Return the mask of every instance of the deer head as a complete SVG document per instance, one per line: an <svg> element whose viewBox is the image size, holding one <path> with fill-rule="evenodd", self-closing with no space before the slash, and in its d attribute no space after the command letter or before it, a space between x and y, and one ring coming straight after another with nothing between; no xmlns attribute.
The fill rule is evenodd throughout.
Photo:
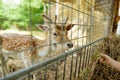
<svg viewBox="0 0 120 80"><path fill-rule="evenodd" d="M50 39L51 37L51 43L54 44L63 45L63 49L68 49L73 47L73 45L71 41L69 40L68 35L68 31L75 25L71 24L66 24L68 19L68 17L64 18L62 22L62 24L58 24L56 23L57 17L55 14L55 19L53 23L53 20L48 17L48 16L43 14L42 17L44 18L44 22L45 22L43 25L41 24L38 25L39 29L47 32L48 35L47 35Z"/></svg>

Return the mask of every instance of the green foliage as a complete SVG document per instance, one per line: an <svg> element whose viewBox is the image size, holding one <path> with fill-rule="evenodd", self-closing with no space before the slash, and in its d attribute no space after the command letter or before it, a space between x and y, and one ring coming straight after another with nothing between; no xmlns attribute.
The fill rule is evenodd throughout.
<svg viewBox="0 0 120 80"><path fill-rule="evenodd" d="M9 21L3 21L5 22L0 25L4 27L1 28L5 29L10 27L7 27L11 24L10 23Z"/></svg>
<svg viewBox="0 0 120 80"><path fill-rule="evenodd" d="M30 0L0 0L0 25L1 29L6 29L10 28L14 25L17 25L15 26L19 29L25 30L29 29L29 25L32 25L32 29L36 29L35 26L35 24L39 23L43 23L43 19L42 19L41 15L43 12L44 7L44 3L42 3L42 0L31 0L31 3L29 2Z"/></svg>

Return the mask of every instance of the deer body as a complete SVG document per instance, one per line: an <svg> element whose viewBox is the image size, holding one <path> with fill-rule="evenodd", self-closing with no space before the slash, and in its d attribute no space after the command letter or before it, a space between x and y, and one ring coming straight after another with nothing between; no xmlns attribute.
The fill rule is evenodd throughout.
<svg viewBox="0 0 120 80"><path fill-rule="evenodd" d="M49 40L49 38L47 38L44 40L40 40L37 38L33 36L32 37L29 35L24 35L12 33L5 33L0 35L3 39L2 50L3 53L5 54L2 54L8 57L10 57L16 59L20 59L25 60L22 62L25 62L26 67L27 66L29 65L26 63L29 63L25 61L26 57L25 57L26 55L28 59L32 56L41 57L45 56L49 53L50 53L49 51L51 50L51 53L55 51L56 49L57 48L53 45L52 44L50 49L49 43L50 45Z"/></svg>
<svg viewBox="0 0 120 80"><path fill-rule="evenodd" d="M2 49L3 53L10 54L14 54L12 53L17 54L18 53L27 51L29 54L30 50L33 50L31 48L37 47L36 48L41 46L41 48L38 48L37 51L38 49L37 53L38 51L39 53L39 49L41 50L43 45L47 45L46 42L46 40L40 40L37 38L33 36L32 37L29 35L24 35L13 33L5 33L0 35L3 37L3 42Z"/></svg>

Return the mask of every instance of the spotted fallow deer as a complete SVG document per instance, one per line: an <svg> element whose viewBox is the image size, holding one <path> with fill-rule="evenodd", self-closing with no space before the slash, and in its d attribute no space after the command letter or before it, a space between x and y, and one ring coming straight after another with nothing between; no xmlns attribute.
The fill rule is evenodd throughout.
<svg viewBox="0 0 120 80"><path fill-rule="evenodd" d="M44 18L44 22L45 22L42 26L42 24L37 25L39 29L40 29L44 30L47 34L46 38L44 39L46 40L41 40L37 38L34 36L28 35L24 35L12 33L4 33L0 35L3 39L2 52L3 55L11 58L12 57L19 59L22 59L26 67L27 66L31 64L28 64L29 62L32 63L32 61L35 62L39 57L44 56L49 53L56 52L60 52L55 50L60 50L58 49L61 45L62 47L62 49L65 50L73 47L73 45L71 41L69 39L67 35L68 35L68 31L75 25L71 24L66 24L66 23L68 19L69 18L65 18L62 23L63 24L58 24L56 23L57 17L56 15L55 17L55 21L53 22L48 16L43 14L42 17ZM30 57L30 58L27 57L31 56ZM3 68L5 66L4 64ZM4 61L6 60L1 60ZM7 63L6 61L5 63Z"/></svg>

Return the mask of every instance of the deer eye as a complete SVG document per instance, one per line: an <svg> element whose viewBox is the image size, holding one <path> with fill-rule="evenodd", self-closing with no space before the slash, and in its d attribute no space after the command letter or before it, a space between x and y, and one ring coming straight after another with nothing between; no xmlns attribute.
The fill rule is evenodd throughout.
<svg viewBox="0 0 120 80"><path fill-rule="evenodd" d="M57 36L57 33L53 33L53 35Z"/></svg>

